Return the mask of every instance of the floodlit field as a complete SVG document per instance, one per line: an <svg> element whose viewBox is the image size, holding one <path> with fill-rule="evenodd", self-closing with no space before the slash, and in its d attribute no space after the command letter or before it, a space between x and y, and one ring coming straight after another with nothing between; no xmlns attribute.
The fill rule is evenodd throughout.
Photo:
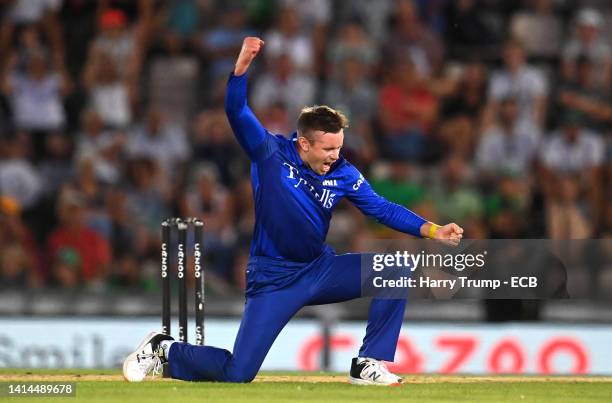
<svg viewBox="0 0 612 403"><path fill-rule="evenodd" d="M268 402L272 401L283 402L329 401L341 402L386 400L390 401L435 402L609 402L612 398L612 378L606 377L477 376L405 375L406 384L399 387L368 387L348 385L345 374L327 373L309 373L265 372L260 374L252 384L195 383L161 379L135 384L126 383L118 371L83 370L12 370L2 369L0 373L0 382L76 382L76 397L53 397L48 401L127 402L160 402L164 401L191 402ZM14 401L25 402L29 401L38 402L49 400L41 397L26 398L20 397Z"/></svg>

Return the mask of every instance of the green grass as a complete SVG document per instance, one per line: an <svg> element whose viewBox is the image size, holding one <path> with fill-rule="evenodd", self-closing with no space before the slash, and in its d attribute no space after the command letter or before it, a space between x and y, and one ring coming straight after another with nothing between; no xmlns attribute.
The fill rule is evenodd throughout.
<svg viewBox="0 0 612 403"><path fill-rule="evenodd" d="M60 401L115 402L138 403L167 401L180 403L225 402L363 402L388 400L395 402L403 401L424 403L431 402L612 402L612 379L545 377L515 377L423 376L411 375L406 377L408 383L400 387L359 387L344 383L344 377L339 378L340 382L324 383L308 383L308 377L334 375L339 374L311 373L263 372L263 376L295 376L296 382L257 382L250 384L196 383L176 381L159 381L131 384L121 381L108 381L97 380L77 381L77 398L27 398L23 397L3 399L7 401L26 402ZM64 375L71 376L95 376L106 377L119 375L119 371L81 370L0 370L0 380L5 381L9 375L11 380L30 381L38 377L51 381L53 377Z"/></svg>

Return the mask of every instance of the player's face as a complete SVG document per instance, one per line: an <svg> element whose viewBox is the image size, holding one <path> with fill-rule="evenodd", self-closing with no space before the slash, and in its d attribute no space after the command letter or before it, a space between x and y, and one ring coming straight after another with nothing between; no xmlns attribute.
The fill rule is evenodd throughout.
<svg viewBox="0 0 612 403"><path fill-rule="evenodd" d="M343 145L344 134L342 128L339 132L335 133L316 131L313 136L314 140L311 142L304 138L300 143L303 151L304 158L313 171L320 175L323 175L330 171L331 166L339 157L340 150Z"/></svg>

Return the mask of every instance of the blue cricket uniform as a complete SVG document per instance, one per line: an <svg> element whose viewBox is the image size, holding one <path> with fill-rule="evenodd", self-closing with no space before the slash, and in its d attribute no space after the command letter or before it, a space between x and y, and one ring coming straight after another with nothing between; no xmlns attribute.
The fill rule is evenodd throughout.
<svg viewBox="0 0 612 403"><path fill-rule="evenodd" d="M255 205L256 219L248 266L246 271L247 281L245 311L232 353L226 350L208 346L196 346L185 343L173 343L170 352L170 372L174 378L189 380L209 380L233 382L248 382L254 378L277 335L296 312L304 306L346 301L361 296L361 254L336 255L325 242L333 209L345 196L365 214L398 231L420 236L420 227L427 221L405 208L390 202L376 194L360 172L341 156L324 176L315 173L301 159L296 148L296 133L291 139L269 133L256 118L247 104L247 75L237 76L232 74L228 82L225 103L226 112L234 133L251 160L251 176ZM388 361L393 361L406 300L373 299L370 307L366 335L358 355Z"/></svg>

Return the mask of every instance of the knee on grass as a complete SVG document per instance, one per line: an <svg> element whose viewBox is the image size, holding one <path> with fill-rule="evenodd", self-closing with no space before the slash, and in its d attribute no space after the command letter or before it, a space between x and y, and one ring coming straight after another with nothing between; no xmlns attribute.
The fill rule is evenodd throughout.
<svg viewBox="0 0 612 403"><path fill-rule="evenodd" d="M256 372L255 374L247 373L235 373L233 374L228 374L225 381L227 382L236 383L248 383L252 382L256 375Z"/></svg>

